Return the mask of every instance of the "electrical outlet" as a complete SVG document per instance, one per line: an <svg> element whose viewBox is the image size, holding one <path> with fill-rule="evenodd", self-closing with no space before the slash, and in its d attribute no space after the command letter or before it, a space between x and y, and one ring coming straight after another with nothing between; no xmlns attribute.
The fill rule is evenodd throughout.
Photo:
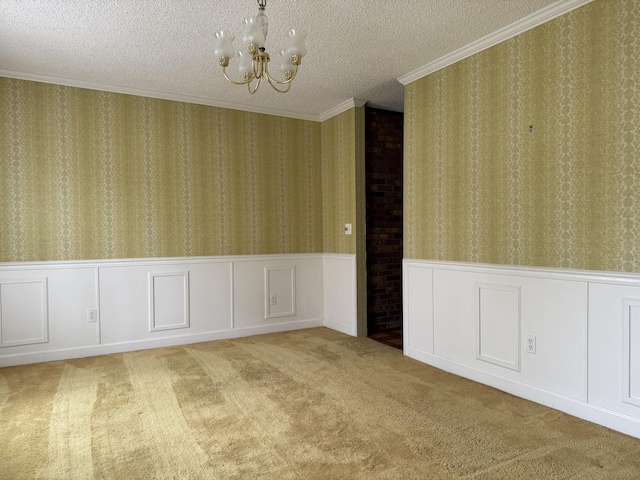
<svg viewBox="0 0 640 480"><path fill-rule="evenodd" d="M277 294L271 294L270 297L270 305L277 305Z"/></svg>
<svg viewBox="0 0 640 480"><path fill-rule="evenodd" d="M88 310L87 311L87 322L89 323L93 323L97 322L98 314L98 313L97 309L90 309Z"/></svg>
<svg viewBox="0 0 640 480"><path fill-rule="evenodd" d="M534 354L536 354L536 336L534 335L528 334L526 337L526 349L527 353Z"/></svg>

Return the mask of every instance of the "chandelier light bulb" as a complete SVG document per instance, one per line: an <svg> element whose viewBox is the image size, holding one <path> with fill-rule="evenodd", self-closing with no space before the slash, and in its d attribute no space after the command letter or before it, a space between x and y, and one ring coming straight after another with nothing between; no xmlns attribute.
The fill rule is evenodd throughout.
<svg viewBox="0 0 640 480"><path fill-rule="evenodd" d="M247 75L252 76L253 74L253 67L252 56L250 53L243 51L239 51L238 54L240 60L239 67L239 72L242 76L242 77L246 79Z"/></svg>
<svg viewBox="0 0 640 480"><path fill-rule="evenodd" d="M256 44L259 48L263 48L265 43L265 39L262 27L262 25L257 16L252 17L248 17L244 20L245 26L245 30L243 38L243 42L247 45Z"/></svg>
<svg viewBox="0 0 640 480"><path fill-rule="evenodd" d="M281 60L280 67L281 72L287 77L287 73L292 74L295 68L292 62L292 57L284 50L280 50L280 56Z"/></svg>
<svg viewBox="0 0 640 480"><path fill-rule="evenodd" d="M305 41L307 34L305 31L297 29L293 29L286 33L290 40L288 51L287 51L289 55L297 55L301 58L305 56L307 52Z"/></svg>
<svg viewBox="0 0 640 480"><path fill-rule="evenodd" d="M234 49L232 43L235 38L234 34L228 31L223 30L216 33L215 35L217 40L214 50L214 55L217 57L226 57L230 59L234 57Z"/></svg>

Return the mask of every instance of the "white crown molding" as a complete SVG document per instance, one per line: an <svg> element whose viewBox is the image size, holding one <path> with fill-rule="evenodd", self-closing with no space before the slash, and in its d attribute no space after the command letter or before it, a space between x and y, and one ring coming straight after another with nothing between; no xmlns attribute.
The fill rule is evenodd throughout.
<svg viewBox="0 0 640 480"><path fill-rule="evenodd" d="M256 113L318 122L322 121L320 115L312 114L303 114L270 108L240 104L196 96L128 87L79 80L62 77L4 70L0 70L0 77L6 77L74 87L124 94L197 104Z"/></svg>
<svg viewBox="0 0 640 480"><path fill-rule="evenodd" d="M88 89L95 90L175 101L198 104L216 107L277 116L317 122L322 122L351 108L364 106L366 101L352 98L321 114L303 114L264 107L252 106L195 96L128 87L79 80L55 76L11 71L0 69L0 77L5 77Z"/></svg>
<svg viewBox="0 0 640 480"><path fill-rule="evenodd" d="M560 0L555 3L494 32L425 65L402 76L397 79L401 84L406 85L468 57L545 23L589 3L594 0Z"/></svg>
<svg viewBox="0 0 640 480"><path fill-rule="evenodd" d="M319 121L323 122L333 117L350 109L355 107L359 108L364 106L366 103L366 101L352 98L347 100L327 111L319 115Z"/></svg>

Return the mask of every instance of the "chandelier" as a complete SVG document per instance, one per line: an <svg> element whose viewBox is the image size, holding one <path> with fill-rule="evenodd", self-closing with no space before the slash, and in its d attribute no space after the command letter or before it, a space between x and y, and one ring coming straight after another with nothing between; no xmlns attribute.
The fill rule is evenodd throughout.
<svg viewBox="0 0 640 480"><path fill-rule="evenodd" d="M225 30L220 31L215 34L217 39L214 51L215 56L219 58L219 64L222 68L223 75L231 83L237 85L247 85L250 94L255 94L264 78L278 93L285 93L289 91L291 84L297 73L302 57L307 53L305 42L306 32L294 29L287 32L288 42L286 48L280 51L280 70L284 76L284 80L278 80L272 76L269 70L270 55L265 51L265 45L268 29L268 20L265 14L266 0L257 0L259 7L259 11L257 16L248 17L244 20L245 30L242 38L243 44L242 50L238 52L239 60L239 72L242 77L240 81L233 80L226 74L230 59L234 57L234 51L233 42L235 38L234 34Z"/></svg>

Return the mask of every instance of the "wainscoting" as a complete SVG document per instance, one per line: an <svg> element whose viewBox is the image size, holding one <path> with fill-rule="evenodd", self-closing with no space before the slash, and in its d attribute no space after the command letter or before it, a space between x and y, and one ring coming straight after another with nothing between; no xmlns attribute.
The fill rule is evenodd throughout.
<svg viewBox="0 0 640 480"><path fill-rule="evenodd" d="M512 267L412 260L404 260L403 265L404 289L404 351L406 355L439 368L640 438L640 275Z"/></svg>
<svg viewBox="0 0 640 480"><path fill-rule="evenodd" d="M351 335L356 335L355 255L300 254L228 257L211 257L73 262L18 263L0 265L0 366L5 366L95 355L322 326L326 326Z"/></svg>

